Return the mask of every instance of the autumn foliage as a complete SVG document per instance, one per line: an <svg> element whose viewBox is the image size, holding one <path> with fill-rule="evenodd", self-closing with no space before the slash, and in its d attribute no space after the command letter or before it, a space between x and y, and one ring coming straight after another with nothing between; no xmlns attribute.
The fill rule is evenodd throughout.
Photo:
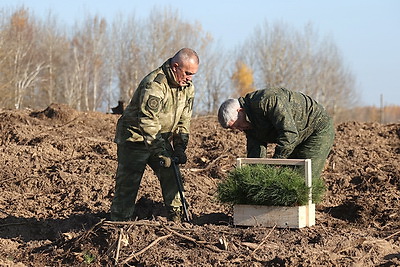
<svg viewBox="0 0 400 267"><path fill-rule="evenodd" d="M255 90L254 85L253 70L252 72L251 68L241 61L236 62L236 69L232 76L232 81L235 88L235 92L236 92L238 96L245 96L246 94Z"/></svg>

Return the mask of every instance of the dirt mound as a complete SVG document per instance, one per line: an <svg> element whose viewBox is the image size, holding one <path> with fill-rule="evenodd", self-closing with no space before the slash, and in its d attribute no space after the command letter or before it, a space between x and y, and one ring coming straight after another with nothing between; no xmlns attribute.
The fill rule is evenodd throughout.
<svg viewBox="0 0 400 267"><path fill-rule="evenodd" d="M77 116L77 111L64 104L58 104L52 103L49 107L42 111L37 112L33 112L30 114L32 117L36 117L42 119L48 118L56 120L61 120L59 121L64 122L69 121Z"/></svg>
<svg viewBox="0 0 400 267"><path fill-rule="evenodd" d="M148 169L142 182L137 204L138 220L121 225L107 221L112 197L116 164L116 145L112 142L118 115L76 111L67 106L54 104L42 111L0 111L0 162L2 167L0 171L0 266L78 266L88 264L95 266L131 265L138 266L319 266L344 266L367 265L391 266L400 264L400 218L398 202L400 198L400 124L344 123L337 126L335 143L324 172L327 192L323 202L317 206L317 223L314 227L298 229L279 229L260 227L236 227L232 225L232 208L216 201L215 192L217 184L235 165L236 157L245 157L245 140L243 134L219 128L215 116L194 118L188 152L188 163L181 168L193 218L193 224L174 225L166 221L158 179ZM267 150L272 154L273 146Z"/></svg>

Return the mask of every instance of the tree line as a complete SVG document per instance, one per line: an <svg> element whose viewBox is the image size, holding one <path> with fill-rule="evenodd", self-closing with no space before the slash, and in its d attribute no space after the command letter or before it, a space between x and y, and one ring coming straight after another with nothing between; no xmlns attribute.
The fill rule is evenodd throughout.
<svg viewBox="0 0 400 267"><path fill-rule="evenodd" d="M338 48L329 37L321 38L310 23L300 30L281 22L271 25L266 21L252 32L239 44L229 51L213 40L213 36L204 30L199 22L186 21L180 16L178 11L170 8L153 9L145 19L137 19L134 14L126 17L118 16L110 22L103 18L89 15L69 28L60 25L56 17L50 13L46 18L36 18L27 8L22 7L12 10L1 9L0 30L0 108L14 109L31 108L43 108L52 103L63 103L81 111L97 111L108 112L119 100L127 103L142 78L152 70L158 67L182 47L190 47L198 52L200 59L200 68L194 79L196 90L194 110L195 115L214 114L222 101L229 97L236 97L257 89L279 86L309 94L326 107L331 114L338 120L357 104L358 97L354 75L345 65Z"/></svg>

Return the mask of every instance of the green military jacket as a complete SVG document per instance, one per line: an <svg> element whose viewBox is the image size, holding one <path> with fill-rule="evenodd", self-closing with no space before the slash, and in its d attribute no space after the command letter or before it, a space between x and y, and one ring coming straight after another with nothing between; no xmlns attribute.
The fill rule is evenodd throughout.
<svg viewBox="0 0 400 267"><path fill-rule="evenodd" d="M160 153L168 148L171 142L176 146L181 146L186 149L189 136L189 131L193 105L194 95L194 85L190 82L186 87L181 87L175 80L174 75L170 67L171 58L160 67L154 70L143 79L136 90L129 104L118 121L115 137L115 141L118 145L127 142L144 142L149 149L155 153Z"/></svg>
<svg viewBox="0 0 400 267"><path fill-rule="evenodd" d="M286 158L294 151L295 147L305 140L316 130L328 123L330 119L323 107L310 97L301 93L288 90L284 88L269 88L271 89L258 90L238 99L241 106L245 111L247 117L253 128L245 131L247 139L247 157L265 157L265 148L268 143L277 143L273 158Z"/></svg>

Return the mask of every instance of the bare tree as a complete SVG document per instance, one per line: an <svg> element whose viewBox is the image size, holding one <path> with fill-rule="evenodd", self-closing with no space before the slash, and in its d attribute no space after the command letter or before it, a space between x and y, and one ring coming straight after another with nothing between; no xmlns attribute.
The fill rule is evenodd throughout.
<svg viewBox="0 0 400 267"><path fill-rule="evenodd" d="M200 77L195 77L196 93L196 99L194 107L194 112L197 114L215 114L221 102L230 95L227 87L229 84L229 67L229 57L227 57L227 53L218 45L214 46L212 42L203 53L201 60L203 62L200 66Z"/></svg>
<svg viewBox="0 0 400 267"><path fill-rule="evenodd" d="M293 28L289 27L283 23L276 23L272 27L266 21L265 24L257 28L254 33L244 44L242 50L243 54L236 56L245 62L255 70L256 84L257 88L272 87L286 87L293 90L299 90L312 96L328 108L332 113L343 107L348 107L354 105L357 99L357 95L355 87L355 79L350 70L345 67L338 49L331 39L326 38L321 41L319 37L313 29L311 24L305 26L304 31L297 31Z"/></svg>
<svg viewBox="0 0 400 267"><path fill-rule="evenodd" d="M204 53L212 40L209 34L204 32L199 23L190 23L183 20L177 11L166 8L162 10L153 9L150 16L145 21L139 21L132 17L125 21L118 20L115 22L119 28L115 37L117 47L116 58L117 58L116 67L121 100L128 101L141 80L147 73L160 66L177 51L184 47L190 47L197 51L200 57L200 70L195 79L199 81L199 76L201 77L202 70L205 66L200 56Z"/></svg>
<svg viewBox="0 0 400 267"><path fill-rule="evenodd" d="M106 29L106 21L96 16L95 17L86 19L84 26L82 28L76 27L76 31L72 39L70 49L71 57L69 74L71 77L67 80L69 81L65 89L66 89L68 104L75 106L79 110L96 110L102 103L102 98L105 88L108 84L103 75L106 69L104 62L106 55L105 51Z"/></svg>
<svg viewBox="0 0 400 267"><path fill-rule="evenodd" d="M65 70L65 66L68 66L69 59L67 56L69 53L69 41L65 32L58 24L56 19L50 12L47 19L42 22L39 27L40 35L38 56L45 62L47 67L42 71L40 80L38 84L34 102L36 107L44 107L54 102L61 103L65 103L62 92L63 86L62 75Z"/></svg>
<svg viewBox="0 0 400 267"><path fill-rule="evenodd" d="M0 97L3 106L8 107L13 107L18 109L23 107L30 106L30 102L35 93L36 85L40 78L40 73L46 66L44 61L37 57L38 47L37 25L34 19L30 17L27 9L21 8L16 11L10 16L7 24L3 26L3 30L1 33L1 53L2 57L1 62L2 74L1 78L2 88L6 93Z"/></svg>
<svg viewBox="0 0 400 267"><path fill-rule="evenodd" d="M113 22L112 41L113 39L113 48L115 55L114 59L115 61L115 71L117 78L117 82L119 89L118 95L120 101L128 102L140 80L144 76L148 70L144 56L141 50L141 41L144 31L140 23L135 19L135 15L123 21L122 17L117 17L118 19Z"/></svg>
<svg viewBox="0 0 400 267"><path fill-rule="evenodd" d="M77 23L69 35L59 27L55 18L50 15L44 22L34 20L27 10L22 8L11 15L1 17L0 46L0 66L3 70L0 74L0 104L5 107L18 108L23 106L42 107L53 102L64 103L79 110L110 109L110 102L119 100L128 101L141 80L148 72L161 65L178 50L184 47L192 47L200 56L200 66L198 74L194 77L196 88L195 112L207 113L215 111L221 99L227 93L226 86L228 80L227 69L228 61L221 49L212 48L213 40L210 34L204 31L198 22L188 22L182 19L177 11L166 8L162 10L154 10L147 19L139 21L132 17L125 20L120 17L112 25L112 31L110 31L105 20L96 16L85 18L82 24Z"/></svg>

